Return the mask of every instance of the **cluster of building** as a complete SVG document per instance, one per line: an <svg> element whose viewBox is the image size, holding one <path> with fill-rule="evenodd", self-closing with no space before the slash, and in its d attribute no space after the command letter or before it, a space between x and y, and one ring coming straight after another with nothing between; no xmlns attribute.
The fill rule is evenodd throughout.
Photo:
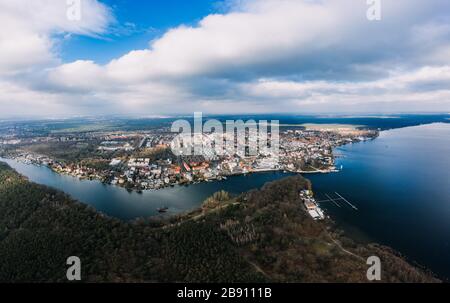
<svg viewBox="0 0 450 303"><path fill-rule="evenodd" d="M170 175L166 167L172 163L170 159L163 161L167 165L159 165L155 163L150 163L150 158L130 158L128 162L122 163L121 159L113 159L110 164L110 166L122 166L122 170L117 170L111 174L110 183L114 185L123 185L130 187L141 189L157 189L171 184Z"/></svg>
<svg viewBox="0 0 450 303"><path fill-rule="evenodd" d="M220 154L216 152L216 143L231 138L225 138L230 134L197 134L192 138L192 150L197 143L202 149L202 156L194 156L181 154L175 155L170 152L169 147L173 141L175 134L164 132L156 132L152 134L128 133L109 133L90 134L89 142L97 142L97 151L102 154L102 159L109 159L110 163L101 169L84 166L79 163L62 163L41 155L35 155L30 152L17 156L27 161L34 163L47 165L57 172L68 174L81 178L98 179L108 183L138 190L149 189L157 189L178 184L185 184L225 179L229 176L267 171L286 171L302 173L322 173L336 171L334 164L333 148L341 145L366 139L377 134L371 131L356 131L349 133L344 133L337 131L309 130L300 128L286 130L280 133L279 140L279 148L259 148L257 155L224 148ZM156 150L164 150L168 151L159 157L138 157L139 154L151 153ZM77 137L66 137L76 141ZM256 140L254 137L247 140Z"/></svg>
<svg viewBox="0 0 450 303"><path fill-rule="evenodd" d="M129 142L111 141L103 141L98 148L98 150L103 151L116 151L120 150L129 151L133 151L134 149L134 147Z"/></svg>
<svg viewBox="0 0 450 303"><path fill-rule="evenodd" d="M333 148L355 140L354 138L345 138L333 132L327 132L300 130L288 130L283 133L281 137L280 148L280 161L284 169L289 171L302 173L315 172L330 172L335 171L334 162Z"/></svg>
<svg viewBox="0 0 450 303"><path fill-rule="evenodd" d="M12 139L8 140L0 140L0 145L6 145L4 146L13 145L17 145L21 143L22 141L19 139Z"/></svg>
<svg viewBox="0 0 450 303"><path fill-rule="evenodd" d="M298 129L285 131L280 134L280 150L269 149L262 150L256 155L250 155L231 151L224 148L220 154L216 153L215 146L211 142L225 141L227 134L195 134L189 141L191 145L185 150L194 149L196 144L200 145L202 156L200 160L183 154L171 159L162 159L151 162L149 158L129 158L120 173L115 172L110 182L112 183L140 189L156 189L177 184L184 184L223 179L229 176L259 172L280 170L303 173L314 172L327 172L336 171L334 164L333 147L361 140L361 132L343 135L337 132ZM142 140L140 144L146 148L168 147L173 137L159 136L155 138L149 137ZM113 160L110 165L115 166L120 164L121 160Z"/></svg>
<svg viewBox="0 0 450 303"><path fill-rule="evenodd" d="M14 156L14 158L17 161L27 164L43 165L47 166L57 173L71 175L76 177L80 179L103 179L104 175L100 172L95 169L83 166L79 164L65 164L61 162L55 160L47 156L31 153L20 153Z"/></svg>

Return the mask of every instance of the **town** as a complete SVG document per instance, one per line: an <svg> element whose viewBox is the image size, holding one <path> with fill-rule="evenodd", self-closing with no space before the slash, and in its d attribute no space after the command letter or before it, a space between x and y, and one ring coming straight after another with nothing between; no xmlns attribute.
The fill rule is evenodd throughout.
<svg viewBox="0 0 450 303"><path fill-rule="evenodd" d="M194 134L204 149L202 155L175 155L171 149L171 143L177 135L164 127L149 131L127 131L105 132L100 131L80 132L71 132L60 134L49 134L45 136L22 136L12 133L0 136L0 156L28 163L47 166L57 173L72 175L81 179L99 180L105 183L124 187L131 190L157 190L165 187L226 179L230 176L270 171L278 171L300 173L328 173L337 171L333 149L339 146L375 138L378 134L377 130L364 129L350 126L322 125L306 126L282 127L279 134L279 147L275 150L270 148L260 149L257 154L241 153L225 149L223 153L217 154L211 144L211 141L224 139L212 133Z"/></svg>

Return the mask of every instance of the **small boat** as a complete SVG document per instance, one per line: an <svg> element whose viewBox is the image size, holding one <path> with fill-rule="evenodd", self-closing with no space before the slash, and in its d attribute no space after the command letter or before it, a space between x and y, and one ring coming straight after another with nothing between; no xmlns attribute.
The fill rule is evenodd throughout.
<svg viewBox="0 0 450 303"><path fill-rule="evenodd" d="M169 208L167 207L160 207L162 208L158 208L157 211L160 213L166 213L167 212Z"/></svg>

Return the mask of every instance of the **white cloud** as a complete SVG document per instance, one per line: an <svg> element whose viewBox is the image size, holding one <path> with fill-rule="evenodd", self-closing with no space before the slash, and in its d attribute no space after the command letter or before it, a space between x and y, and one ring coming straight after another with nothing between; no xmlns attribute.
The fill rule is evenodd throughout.
<svg viewBox="0 0 450 303"><path fill-rule="evenodd" d="M422 56L422 51L429 51L418 37L430 37L429 33L433 31L433 42L447 37L446 25L427 23L435 14L446 8L450 9L450 5L441 0L428 2L399 0L383 2L384 21L377 23L369 22L365 17L367 6L365 1L343 0L315 1L280 0L247 1L234 12L207 16L195 27L181 26L169 31L159 39L152 42L149 49L133 51L113 61L105 66L106 71L111 77L125 81L141 81L164 77L212 76L225 77L244 75L251 76L256 73L270 73L283 76L290 73L309 74L321 74L327 69L340 68L346 64L355 64L386 59L396 60L397 51L411 56L412 46L421 46L421 53L413 55ZM429 42L430 49L435 49L438 45ZM434 11L426 13L429 6L434 6ZM448 57L445 63L450 63Z"/></svg>
<svg viewBox="0 0 450 303"><path fill-rule="evenodd" d="M330 111L344 108L348 110L376 110L383 103L383 109L450 110L448 100L450 55L450 3L445 0L399 0L382 2L383 15L381 22L369 22L366 18L367 5L365 0L251 0L234 2L228 13L205 16L196 26L179 26L168 31L158 39L150 42L148 49L134 50L104 65L99 65L92 61L79 61L57 65L58 56L53 51L56 33L71 33L95 36L105 32L113 19L108 8L95 1L85 1L82 23L71 23L60 14L61 7L49 5L54 1L37 1L30 7L23 0L19 6L10 1L0 0L0 17L5 17L8 24L16 24L16 35L0 28L0 58L0 75L9 75L2 80L19 85L15 73L27 73L23 88L50 99L74 111L82 111L91 106L105 113L174 113L201 110L207 112L239 112L301 111L306 107L310 110ZM11 94L5 95L0 92L0 109ZM71 103L74 98L82 101Z"/></svg>
<svg viewBox="0 0 450 303"><path fill-rule="evenodd" d="M241 94L246 95L253 99L284 100L276 106L286 111L294 106L301 108L313 108L318 105L323 109L327 107L332 111L343 111L347 110L360 111L371 105L374 109L382 103L385 107L390 105L397 110L399 105L407 110L439 106L440 111L450 107L450 65L441 67L426 67L407 73L401 73L397 72L386 78L372 81L352 82L308 81L299 83L294 81L282 81L267 79L261 79L255 83L243 84L241 88Z"/></svg>
<svg viewBox="0 0 450 303"><path fill-rule="evenodd" d="M386 78L372 81L353 82L311 81L300 82L290 81L281 81L266 79L260 79L257 83L244 84L240 90L254 96L268 96L280 98L298 98L307 95L315 94L319 93L323 94L336 93L363 95L368 93L380 95L387 92L398 91L408 92L420 88L425 91L429 91L428 86L433 90L437 86L450 91L450 66L444 66L440 67L424 67L414 71L403 73L397 72Z"/></svg>
<svg viewBox="0 0 450 303"><path fill-rule="evenodd" d="M56 48L61 34L74 34L94 36L105 33L109 23L114 21L109 9L95 0L82 0L81 5L82 18L78 21L70 21L67 17L67 11L68 7L66 1L61 0L35 0L31 1L21 0L10 1L6 0L0 0L0 19L2 23L0 30L0 111L2 115L27 116L39 115L70 114L69 110L80 111L79 104L74 97L67 93L56 93L52 91L33 89L34 86L39 86L46 69L56 66L61 63Z"/></svg>
<svg viewBox="0 0 450 303"><path fill-rule="evenodd" d="M58 56L54 51L55 42L54 35L62 33L72 33L92 36L103 33L112 19L109 9L95 0L82 0L81 5L82 18L78 21L70 21L67 17L68 6L66 1L56 0L35 0L31 1L21 0L0 0L0 19L2 23L0 30L0 75L11 75L23 72L33 72L35 68L41 68L58 62Z"/></svg>

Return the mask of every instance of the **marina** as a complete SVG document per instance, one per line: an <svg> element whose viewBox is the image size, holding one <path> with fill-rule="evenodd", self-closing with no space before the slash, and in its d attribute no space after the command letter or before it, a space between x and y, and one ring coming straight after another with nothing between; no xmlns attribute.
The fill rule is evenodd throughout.
<svg viewBox="0 0 450 303"><path fill-rule="evenodd" d="M316 202L320 204L321 203L325 203L330 202L337 206L338 208L342 207L338 202L340 201L345 203L353 209L353 210L358 211L358 208L343 197L339 193L335 192L334 193L337 197L332 198L329 194L323 194L328 198L327 200L323 200L317 201Z"/></svg>

